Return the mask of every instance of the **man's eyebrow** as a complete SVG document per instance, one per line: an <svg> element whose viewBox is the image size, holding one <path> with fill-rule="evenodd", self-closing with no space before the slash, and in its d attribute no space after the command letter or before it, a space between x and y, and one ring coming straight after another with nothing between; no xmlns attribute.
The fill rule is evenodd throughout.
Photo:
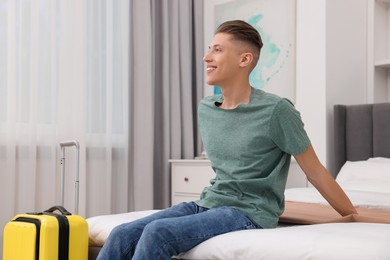
<svg viewBox="0 0 390 260"><path fill-rule="evenodd" d="M216 45L209 46L209 50L210 49L218 47L223 47L223 46L219 44L214 44Z"/></svg>

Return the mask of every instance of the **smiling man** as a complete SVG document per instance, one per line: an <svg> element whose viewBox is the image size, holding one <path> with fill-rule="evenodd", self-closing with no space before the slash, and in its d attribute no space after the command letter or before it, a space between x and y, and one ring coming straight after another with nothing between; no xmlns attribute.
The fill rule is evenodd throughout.
<svg viewBox="0 0 390 260"><path fill-rule="evenodd" d="M284 192L291 156L293 155L311 182L338 212L343 216L356 212L349 199L318 160L303 125L299 113L288 100L252 87L249 82L249 76L260 57L260 52L263 44L259 33L250 25L243 21L237 20L223 23L218 28L205 57L208 84L221 86L222 94L204 98L199 105L199 125L205 148L217 177L211 181L211 186L204 189L199 200L192 202L179 204L139 220L118 226L113 230L97 258L101 259L169 259L173 256L187 251L202 242L212 237L229 232L248 229L271 228L276 227L278 220L284 209Z"/></svg>

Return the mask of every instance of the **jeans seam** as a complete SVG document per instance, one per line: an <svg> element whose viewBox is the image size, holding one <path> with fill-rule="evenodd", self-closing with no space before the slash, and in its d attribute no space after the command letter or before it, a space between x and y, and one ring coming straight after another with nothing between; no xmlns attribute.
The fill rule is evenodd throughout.
<svg viewBox="0 0 390 260"><path fill-rule="evenodd" d="M136 246L139 240L140 239L135 239L137 240L133 240L130 244L129 242L129 245L124 252L123 255L125 258L128 256L131 250L131 249L134 245Z"/></svg>

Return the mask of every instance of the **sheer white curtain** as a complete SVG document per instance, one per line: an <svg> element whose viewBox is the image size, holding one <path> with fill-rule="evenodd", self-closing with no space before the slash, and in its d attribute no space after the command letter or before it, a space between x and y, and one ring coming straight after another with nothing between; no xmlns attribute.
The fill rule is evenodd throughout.
<svg viewBox="0 0 390 260"><path fill-rule="evenodd" d="M60 187L59 142L68 139L77 139L81 144L80 177L80 214L86 217L103 213L127 211L128 207L128 136L129 100L128 95L128 57L129 5L128 1L82 0L0 0L0 213L0 226L2 230L6 222L18 213L42 210L59 203ZM67 162L65 207L74 212L74 192L75 152L70 148L66 152Z"/></svg>

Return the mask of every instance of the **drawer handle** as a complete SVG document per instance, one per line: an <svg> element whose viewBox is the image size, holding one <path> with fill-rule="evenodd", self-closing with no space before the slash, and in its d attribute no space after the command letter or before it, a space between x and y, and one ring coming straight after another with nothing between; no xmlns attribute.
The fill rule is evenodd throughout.
<svg viewBox="0 0 390 260"><path fill-rule="evenodd" d="M188 182L189 180L188 176L187 178L186 176L184 179L185 182Z"/></svg>

